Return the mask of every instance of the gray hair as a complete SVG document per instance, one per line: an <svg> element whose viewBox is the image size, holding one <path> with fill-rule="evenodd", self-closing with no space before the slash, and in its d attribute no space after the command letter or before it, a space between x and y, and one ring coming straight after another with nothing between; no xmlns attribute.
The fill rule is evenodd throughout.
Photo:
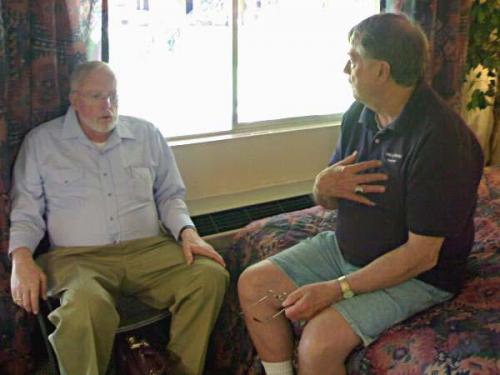
<svg viewBox="0 0 500 375"><path fill-rule="evenodd" d="M381 13L370 17L362 21L351 29L348 35L350 42L355 48L359 47L358 52L365 57L385 61L391 66L391 78L398 84L404 86L413 86L424 77L428 59L428 40L420 26L403 14Z"/></svg>
<svg viewBox="0 0 500 375"><path fill-rule="evenodd" d="M70 80L70 88L71 92L77 91L81 84L91 73L95 71L104 69L108 71L114 77L115 77L113 72L107 63L100 61L89 61L80 64L76 66L71 75Z"/></svg>

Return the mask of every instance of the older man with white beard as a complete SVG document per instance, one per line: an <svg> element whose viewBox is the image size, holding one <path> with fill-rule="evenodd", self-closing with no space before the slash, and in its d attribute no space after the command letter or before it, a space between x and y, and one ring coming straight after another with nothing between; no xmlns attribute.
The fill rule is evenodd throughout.
<svg viewBox="0 0 500 375"><path fill-rule="evenodd" d="M11 286L13 300L28 312L39 313L39 297L58 296L62 304L48 316L56 328L50 339L57 356L61 374L82 375L105 374L119 320L115 305L117 296L122 293L135 296L150 306L160 309L169 308L172 313L170 340L167 348L181 359L175 373L189 375L202 374L209 336L217 316L228 281L223 259L196 231L184 201L185 189L173 155L161 134L152 124L137 118L118 116L117 80L107 64L95 61L79 65L71 77L70 107L66 115L39 126L26 136L15 165L14 173L9 254L13 263ZM51 246L49 251L34 261L32 254L47 230ZM163 226L171 232L164 233Z"/></svg>

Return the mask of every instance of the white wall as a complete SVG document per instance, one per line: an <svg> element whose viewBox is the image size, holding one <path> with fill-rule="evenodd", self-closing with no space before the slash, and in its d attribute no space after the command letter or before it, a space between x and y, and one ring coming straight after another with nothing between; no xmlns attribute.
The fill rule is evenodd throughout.
<svg viewBox="0 0 500 375"><path fill-rule="evenodd" d="M219 137L197 141L181 142L170 142L187 188L187 202L192 215L207 213L309 193L315 176L327 163L336 145L339 129L338 123L281 130L256 132Z"/></svg>

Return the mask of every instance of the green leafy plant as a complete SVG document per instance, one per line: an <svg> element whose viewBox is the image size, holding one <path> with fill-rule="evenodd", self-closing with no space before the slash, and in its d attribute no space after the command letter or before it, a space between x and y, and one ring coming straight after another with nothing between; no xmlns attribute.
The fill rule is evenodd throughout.
<svg viewBox="0 0 500 375"><path fill-rule="evenodd" d="M500 0L474 0L471 10L470 26L466 69L468 72L480 66L487 70L488 85L486 90L476 89L472 92L471 98L466 109L471 110L476 108L483 109L495 103L495 97L498 93L496 85L500 67L500 42L498 29L500 25ZM482 73L478 72L468 79L476 80L481 78Z"/></svg>

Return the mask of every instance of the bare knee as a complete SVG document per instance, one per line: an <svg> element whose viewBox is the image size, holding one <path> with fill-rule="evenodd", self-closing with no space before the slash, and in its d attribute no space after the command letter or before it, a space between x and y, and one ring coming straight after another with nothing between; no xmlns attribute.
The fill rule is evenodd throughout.
<svg viewBox="0 0 500 375"><path fill-rule="evenodd" d="M328 373L326 369L337 369L337 373L343 373L340 369L344 367L344 362L350 353L360 342L359 338L340 314L333 309L327 309L314 318L306 325L302 334L298 349L299 365L302 373L310 373L307 371L302 371L302 369L321 371L315 373Z"/></svg>
<svg viewBox="0 0 500 375"><path fill-rule="evenodd" d="M338 338L333 335L328 338L323 335L319 335L315 334L309 330L304 330L299 343L298 352L300 366L304 368L314 368L323 362L329 362L342 363L343 359L339 354L338 348L336 347L335 342Z"/></svg>
<svg viewBox="0 0 500 375"><path fill-rule="evenodd" d="M255 265L244 270L240 276L238 280L238 294L240 298L244 300L249 299L253 299L253 296L257 294L263 288L263 284L261 280L262 269Z"/></svg>
<svg viewBox="0 0 500 375"><path fill-rule="evenodd" d="M273 264L269 261L265 260L254 265L246 269L240 276L238 282L238 292L240 300L243 304L246 301L254 301L259 298L269 290L281 291L292 287L282 272Z"/></svg>

